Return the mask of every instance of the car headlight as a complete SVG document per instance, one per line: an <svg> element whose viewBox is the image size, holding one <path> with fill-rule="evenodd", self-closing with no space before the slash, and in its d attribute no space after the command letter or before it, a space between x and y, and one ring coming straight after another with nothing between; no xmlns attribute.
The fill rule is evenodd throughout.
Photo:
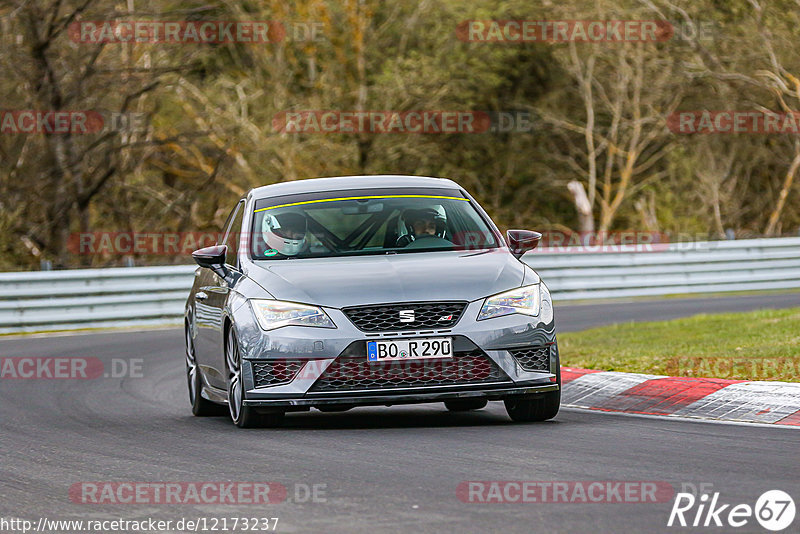
<svg viewBox="0 0 800 534"><path fill-rule="evenodd" d="M254 313L262 329L271 330L285 326L306 326L328 328L336 328L336 326L324 311L319 307L276 300L258 299L251 299L250 303Z"/></svg>
<svg viewBox="0 0 800 534"><path fill-rule="evenodd" d="M533 316L539 315L541 301L539 284L535 284L522 287L486 298L477 319L480 320L517 313Z"/></svg>

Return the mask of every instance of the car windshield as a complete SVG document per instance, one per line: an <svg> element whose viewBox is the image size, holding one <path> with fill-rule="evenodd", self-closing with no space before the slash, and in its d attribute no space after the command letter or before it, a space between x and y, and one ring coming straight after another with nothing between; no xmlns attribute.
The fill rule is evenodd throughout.
<svg viewBox="0 0 800 534"><path fill-rule="evenodd" d="M253 217L251 251L253 259L262 260L297 258L312 258L390 253L408 253L450 250L473 250L496 248L499 244L497 238L470 201L457 191L409 192L380 194L374 191L335 192L324 197L320 193L287 196L256 201Z"/></svg>

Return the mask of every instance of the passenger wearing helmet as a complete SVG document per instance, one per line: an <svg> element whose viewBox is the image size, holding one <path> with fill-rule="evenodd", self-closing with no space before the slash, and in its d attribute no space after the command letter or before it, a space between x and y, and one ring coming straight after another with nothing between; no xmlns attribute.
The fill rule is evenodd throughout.
<svg viewBox="0 0 800 534"><path fill-rule="evenodd" d="M288 212L275 215L266 214L262 220L262 235L268 248L264 255L273 255L277 253L287 256L296 256L306 249L307 220L304 215L292 212Z"/></svg>
<svg viewBox="0 0 800 534"><path fill-rule="evenodd" d="M439 206L414 209L408 209L403 212L402 216L405 226L406 233L398 238L397 247L405 247L415 241L425 238L435 237L441 239L444 237L446 229L446 216L443 208Z"/></svg>

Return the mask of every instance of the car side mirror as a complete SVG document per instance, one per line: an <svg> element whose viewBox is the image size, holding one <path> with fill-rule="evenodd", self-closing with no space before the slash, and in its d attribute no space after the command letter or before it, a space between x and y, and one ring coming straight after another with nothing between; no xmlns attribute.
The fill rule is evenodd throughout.
<svg viewBox="0 0 800 534"><path fill-rule="evenodd" d="M511 252L516 258L520 258L527 252L536 248L540 241L542 236L542 234L538 232L526 230L508 230L507 233L508 244Z"/></svg>
<svg viewBox="0 0 800 534"><path fill-rule="evenodd" d="M215 245L196 250L192 254L193 259L200 267L209 268L217 274L222 277L226 276L227 270L225 267L225 261L228 247L225 245Z"/></svg>

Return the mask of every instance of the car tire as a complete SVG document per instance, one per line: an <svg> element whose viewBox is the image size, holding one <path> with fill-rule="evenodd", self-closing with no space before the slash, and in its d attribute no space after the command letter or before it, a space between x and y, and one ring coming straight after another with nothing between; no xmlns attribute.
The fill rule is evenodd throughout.
<svg viewBox="0 0 800 534"><path fill-rule="evenodd" d="M469 398L465 399L453 399L444 401L445 407L450 411L456 412L473 410L477 410L486 407L488 403L488 399L484 398Z"/></svg>
<svg viewBox="0 0 800 534"><path fill-rule="evenodd" d="M553 391L542 394L534 395L520 395L510 396L503 400L508 414L511 419L516 422L538 422L551 419L557 415L560 407L560 391Z"/></svg>
<svg viewBox="0 0 800 534"><path fill-rule="evenodd" d="M207 399L202 396L202 379L201 372L197 364L196 355L194 347L194 341L191 334L189 323L185 323L185 343L186 363L187 383L192 411L193 415L199 417L216 416L225 414L224 406L221 406Z"/></svg>
<svg viewBox="0 0 800 534"><path fill-rule="evenodd" d="M244 388L242 380L242 361L237 338L233 329L228 329L226 336L225 349L225 358L228 375L228 405L231 418L234 424L240 428L274 427L279 425L283 420L284 412L265 413L259 413L255 407L244 405Z"/></svg>

